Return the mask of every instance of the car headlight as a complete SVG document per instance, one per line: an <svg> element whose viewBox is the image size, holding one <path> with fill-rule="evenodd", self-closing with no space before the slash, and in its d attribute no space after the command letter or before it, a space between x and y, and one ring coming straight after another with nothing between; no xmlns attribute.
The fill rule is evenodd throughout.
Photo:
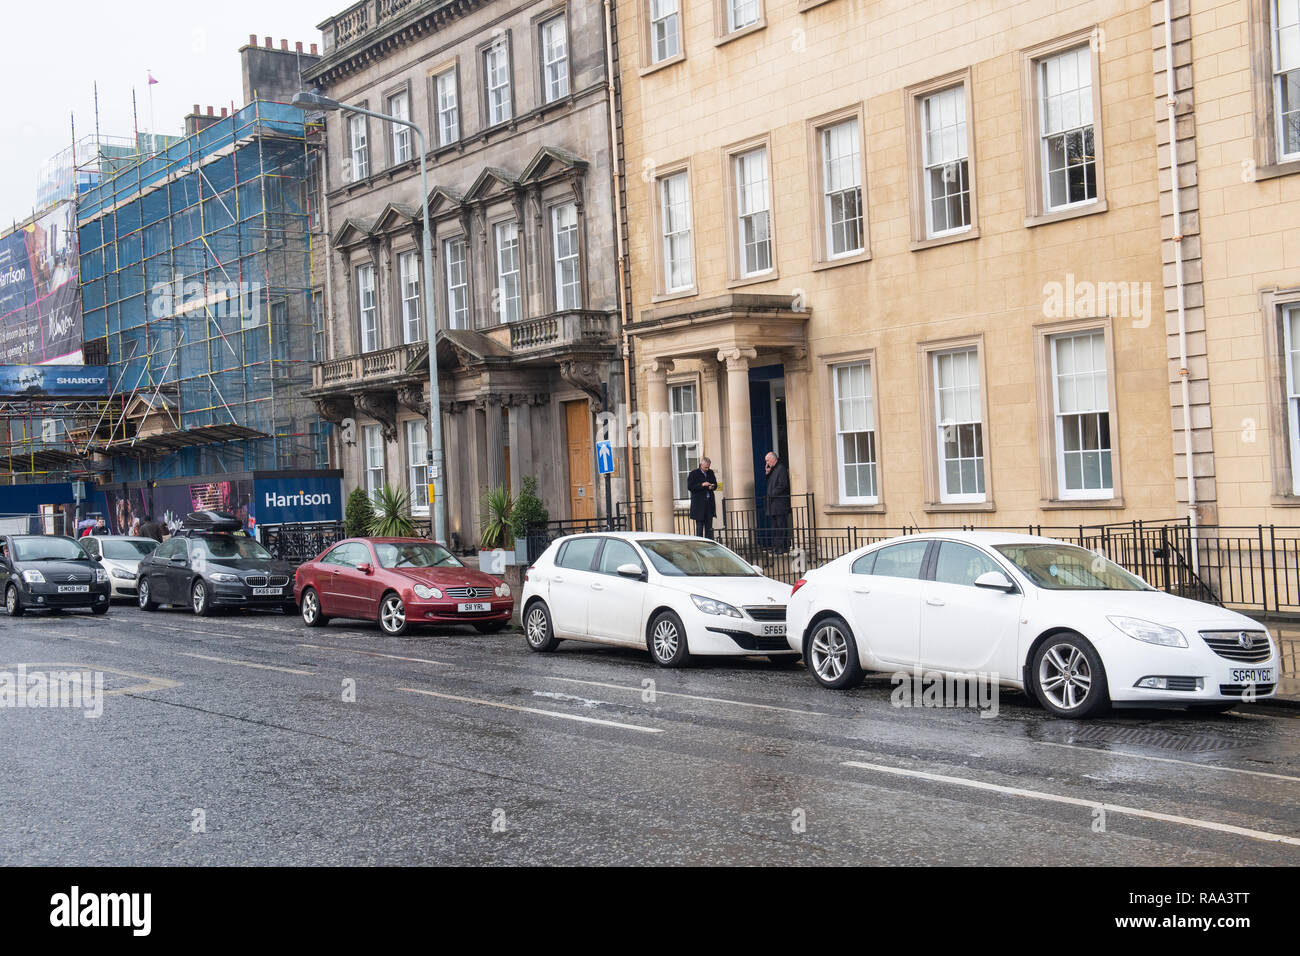
<svg viewBox="0 0 1300 956"><path fill-rule="evenodd" d="M108 583L108 572L102 568L98 568L95 572L95 577L96 583Z"/></svg>
<svg viewBox="0 0 1300 956"><path fill-rule="evenodd" d="M495 588L494 593L497 597L504 598L509 597L511 593L511 590L508 583L502 582L499 586Z"/></svg>
<svg viewBox="0 0 1300 956"><path fill-rule="evenodd" d="M37 570L25 570L22 573L23 580L29 584L44 584L46 581L42 573Z"/></svg>
<svg viewBox="0 0 1300 956"><path fill-rule="evenodd" d="M1188 644L1186 637L1177 629L1135 618L1119 616L1108 616L1108 620L1119 630L1134 639L1147 643L1164 646L1187 648Z"/></svg>
<svg viewBox="0 0 1300 956"><path fill-rule="evenodd" d="M112 577L123 580L135 580L136 574L126 569L120 568L113 568L111 572Z"/></svg>
<svg viewBox="0 0 1300 956"><path fill-rule="evenodd" d="M423 599L440 599L444 596L442 591L438 588L421 584L416 584L413 589L414 593L419 597Z"/></svg>
<svg viewBox="0 0 1300 956"><path fill-rule="evenodd" d="M740 611L732 605L699 595L692 594L691 599L697 608L704 613L738 618L742 617Z"/></svg>
<svg viewBox="0 0 1300 956"><path fill-rule="evenodd" d="M214 582L223 583L240 583L241 579L238 575L229 573L217 572L211 574L211 578Z"/></svg>

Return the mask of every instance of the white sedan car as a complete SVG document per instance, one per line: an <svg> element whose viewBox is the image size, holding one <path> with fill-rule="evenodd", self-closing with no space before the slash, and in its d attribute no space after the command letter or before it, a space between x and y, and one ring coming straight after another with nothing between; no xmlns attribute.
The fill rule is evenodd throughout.
<svg viewBox="0 0 1300 956"><path fill-rule="evenodd" d="M646 648L661 667L681 667L694 655L746 656L763 655L776 664L796 663L800 649L786 645L785 619L789 586L771 579L724 546L707 539L680 535L631 532L575 535L556 540L526 573L521 603L521 617L527 643L533 651L549 652L563 639Z"/></svg>
<svg viewBox="0 0 1300 956"><path fill-rule="evenodd" d="M150 555L158 546L158 542L148 537L113 535L88 535L77 540L84 551L94 559L99 560L108 573L111 586L111 598L135 598L137 594L137 571L140 560Z"/></svg>
<svg viewBox="0 0 1300 956"><path fill-rule="evenodd" d="M795 586L787 611L789 647L802 652L809 671L824 687L847 688L860 683L864 670L980 676L1031 693L1055 716L1078 718L1102 712L1109 706L1186 706L1205 711L1224 711L1243 701L1273 696L1281 662L1266 628L1237 612L1161 592L1094 552L1053 539L992 532L922 533L875 543L809 572Z"/></svg>

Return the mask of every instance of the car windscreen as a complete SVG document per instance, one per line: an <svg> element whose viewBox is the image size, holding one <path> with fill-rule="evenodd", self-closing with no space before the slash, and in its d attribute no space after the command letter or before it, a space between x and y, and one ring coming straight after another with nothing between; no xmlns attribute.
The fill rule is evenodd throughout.
<svg viewBox="0 0 1300 956"><path fill-rule="evenodd" d="M1042 588L1056 590L1150 590L1142 580L1099 554L1080 547L1063 544L1026 544L1022 545L999 545L994 548L1015 564L1033 583Z"/></svg>
<svg viewBox="0 0 1300 956"><path fill-rule="evenodd" d="M57 536L38 536L14 538L14 557L20 561L61 560L89 560L85 553L73 539Z"/></svg>
<svg viewBox="0 0 1300 956"><path fill-rule="evenodd" d="M101 539L100 544L104 558L118 560L138 560L151 554L158 547L158 543L150 539Z"/></svg>
<svg viewBox="0 0 1300 956"><path fill-rule="evenodd" d="M686 539L650 539L637 542L644 548L656 570L666 576L715 577L738 577L759 576L752 566L723 546L709 541Z"/></svg>
<svg viewBox="0 0 1300 956"><path fill-rule="evenodd" d="M376 542L374 548L380 566L388 568L464 567L462 563L442 546L432 542L426 543L392 543Z"/></svg>
<svg viewBox="0 0 1300 956"><path fill-rule="evenodd" d="M194 547L214 560L243 558L248 559L273 560L272 555L252 538L218 535L193 537Z"/></svg>

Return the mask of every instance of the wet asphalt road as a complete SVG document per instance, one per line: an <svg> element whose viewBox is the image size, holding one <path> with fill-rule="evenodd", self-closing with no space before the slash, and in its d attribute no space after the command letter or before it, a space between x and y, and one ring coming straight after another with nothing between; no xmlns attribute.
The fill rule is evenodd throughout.
<svg viewBox="0 0 1300 956"><path fill-rule="evenodd" d="M314 630L275 612L199 618L175 609L149 613L118 604L106 619L79 613L0 620L0 671L77 666L105 673L104 716L87 720L78 710L0 709L0 735L10 770L0 796L0 864L844 864L1251 865L1300 863L1300 721L1294 713L1253 707L1218 717L1127 711L1088 723L1054 721L1018 694L1003 692L997 717L981 718L976 709L902 709L892 706L889 678L876 678L849 694L820 690L802 668L776 670L760 659L704 662L684 671L661 671L645 654L567 642L551 655L531 654L517 631L484 637L467 628L385 638L372 624L338 621Z"/></svg>

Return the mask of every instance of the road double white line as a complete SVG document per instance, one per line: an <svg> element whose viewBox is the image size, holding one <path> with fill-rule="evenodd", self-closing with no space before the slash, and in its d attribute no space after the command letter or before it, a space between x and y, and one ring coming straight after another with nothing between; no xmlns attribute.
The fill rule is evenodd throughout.
<svg viewBox="0 0 1300 956"><path fill-rule="evenodd" d="M541 709L478 698L467 697L413 688L404 687L398 689L405 692L423 695L445 700L491 707L554 718L613 727L636 732L656 734L663 733L663 729L631 724L591 717Z"/></svg>
<svg viewBox="0 0 1300 956"><path fill-rule="evenodd" d="M242 660L204 655L188 652L177 652L179 656L184 656L212 662L234 665L304 676L314 676L317 672L283 667Z"/></svg>
<svg viewBox="0 0 1300 956"><path fill-rule="evenodd" d="M743 701L687 694L661 690L656 688L654 692L655 696L666 696L699 701L726 704L751 708L815 716L833 716L826 713ZM644 687L546 675L545 679L564 682L634 692L640 695L646 691Z"/></svg>
<svg viewBox="0 0 1300 956"><path fill-rule="evenodd" d="M1156 762L1174 764L1198 769L1232 773L1282 780L1300 784L1300 777L1291 776L1269 772L1210 764L1178 759L1135 753L1130 751L1103 749L1072 744L1038 740L1032 743L1041 746L1048 746L1081 751L1103 756L1119 756Z"/></svg>
<svg viewBox="0 0 1300 956"><path fill-rule="evenodd" d="M347 653L352 653L367 656L409 662L425 663L454 669L455 664L429 659L389 654L352 648L344 648L325 645L319 645L304 643L298 643L299 647L314 649L332 650Z"/></svg>
<svg viewBox="0 0 1300 956"><path fill-rule="evenodd" d="M1300 847L1300 838L1211 821L1057 794L989 783L984 781L857 761L842 761L840 765L883 773L1014 796L1080 807L1112 813L1236 835L1256 840Z"/></svg>

